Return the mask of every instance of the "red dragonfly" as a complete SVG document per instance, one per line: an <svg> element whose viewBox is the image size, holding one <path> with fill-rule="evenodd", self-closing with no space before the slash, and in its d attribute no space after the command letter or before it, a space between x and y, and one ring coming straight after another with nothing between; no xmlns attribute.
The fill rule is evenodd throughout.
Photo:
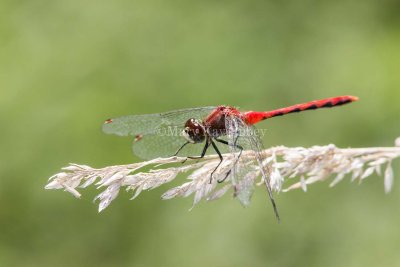
<svg viewBox="0 0 400 267"><path fill-rule="evenodd" d="M222 182L230 177L237 194L243 194L242 203L247 204L251 195L253 182L246 180L246 172L251 171L245 167L250 165L240 159L243 150L253 150L252 160L258 164L260 172L265 182L272 205L277 218L279 217L266 169L263 164L265 157L262 152L262 143L259 135L253 125L263 120L282 115L309 110L338 106L356 101L359 98L352 96L339 96L295 105L270 111L262 112L251 111L241 112L235 108L230 106L205 107L184 109L164 113L141 115L132 115L106 120L103 126L103 131L108 134L114 134L122 136L134 135L133 151L136 155L144 159L150 159L161 157L175 156L179 154L191 159L200 159L204 157L211 146L219 157L220 161L210 174L210 184L213 180L213 175L217 176L216 182ZM233 166L225 173L216 173L224 159L222 154L228 148L235 158Z"/></svg>

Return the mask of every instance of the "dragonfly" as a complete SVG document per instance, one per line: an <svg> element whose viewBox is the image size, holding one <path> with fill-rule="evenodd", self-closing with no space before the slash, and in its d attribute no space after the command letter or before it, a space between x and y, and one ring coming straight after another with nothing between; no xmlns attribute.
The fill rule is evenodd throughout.
<svg viewBox="0 0 400 267"><path fill-rule="evenodd" d="M237 189L243 192L251 191L251 184L255 184L246 180L246 172L252 171L249 167L249 160L255 162L265 182L269 197L275 214L279 221L279 216L277 208L272 192L268 171L263 163L266 157L263 152L263 147L260 135L254 125L264 120L288 114L317 109L334 107L350 103L359 100L354 96L347 95L322 99L294 105L269 111L249 111L241 112L235 107L223 105L183 109L162 113L139 115L131 115L109 119L104 122L102 130L106 133L122 136L134 136L133 153L139 157L145 159L183 155L188 159L201 159L212 150L211 154L218 154L219 162L210 174L210 184L213 180L213 176L224 160L223 152L230 152L235 159L232 167L216 181L222 184L229 176ZM253 152L251 157L245 161L240 159L244 150L249 150Z"/></svg>

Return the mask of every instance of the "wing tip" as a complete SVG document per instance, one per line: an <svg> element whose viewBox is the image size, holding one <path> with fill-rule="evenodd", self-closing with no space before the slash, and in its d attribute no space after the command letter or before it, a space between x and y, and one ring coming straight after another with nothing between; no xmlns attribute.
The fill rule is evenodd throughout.
<svg viewBox="0 0 400 267"><path fill-rule="evenodd" d="M118 125L114 124L114 119L110 119L112 118L105 120L101 127L103 132L107 134L113 134L117 135L124 136L124 135L117 132L116 133L115 127L118 127Z"/></svg>
<svg viewBox="0 0 400 267"><path fill-rule="evenodd" d="M143 138L143 135L141 134L137 134L139 135L135 135L135 137L133 141L133 143L135 143L139 141Z"/></svg>

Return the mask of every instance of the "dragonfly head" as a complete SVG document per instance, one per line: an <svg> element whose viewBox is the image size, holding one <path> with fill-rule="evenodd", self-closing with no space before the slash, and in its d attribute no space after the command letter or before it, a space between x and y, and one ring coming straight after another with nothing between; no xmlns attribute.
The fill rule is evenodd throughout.
<svg viewBox="0 0 400 267"><path fill-rule="evenodd" d="M200 121L193 118L190 119L185 122L185 127L182 133L183 137L189 141L191 143L200 143L204 141L205 139L205 130L203 125Z"/></svg>

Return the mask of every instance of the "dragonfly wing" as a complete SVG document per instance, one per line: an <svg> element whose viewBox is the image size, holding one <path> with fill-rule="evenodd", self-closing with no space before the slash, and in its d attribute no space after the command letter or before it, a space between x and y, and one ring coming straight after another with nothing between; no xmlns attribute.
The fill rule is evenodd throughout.
<svg viewBox="0 0 400 267"><path fill-rule="evenodd" d="M194 108L177 110L158 114L136 115L125 116L107 120L104 124L102 130L108 134L115 134L121 136L127 136L131 135L136 137L133 143L133 152L142 159L151 159L159 157L168 157L173 156L176 152L186 141L181 135L185 123L188 119L193 118L201 120L209 114L215 107L201 107L199 108ZM180 151L179 155L184 156L196 156L200 155L203 148L203 144L188 144Z"/></svg>
<svg viewBox="0 0 400 267"><path fill-rule="evenodd" d="M246 125L242 119L236 116L228 116L226 118L226 125L228 141L231 152L234 153L237 160L231 170L231 181L235 189L235 195L241 203L242 205L247 206L250 204L251 197L254 191L255 177L255 170L253 162L256 158L251 155L246 156L246 158L242 157L238 158L241 149L251 151L252 147L251 141L248 137L248 131L252 129Z"/></svg>
<svg viewBox="0 0 400 267"><path fill-rule="evenodd" d="M270 165L265 166L263 161L267 158L266 157L264 150L263 144L258 132L254 126L249 126L250 129L252 129L251 133L255 133L254 134L248 135L247 139L250 144L251 148L254 153L255 158L267 189L268 195L270 199L276 218L280 221L280 219L277 207L273 196L271 182L271 172Z"/></svg>
<svg viewBox="0 0 400 267"><path fill-rule="evenodd" d="M107 120L103 125L102 129L104 133L117 135L122 136L134 135L132 136L140 135L144 135L154 133L157 129L162 123L162 119L159 114L149 114L147 115L132 115L115 118Z"/></svg>
<svg viewBox="0 0 400 267"><path fill-rule="evenodd" d="M211 106L207 106L209 107L199 107L195 108L183 109L173 111L162 113L160 115L164 124L167 125L182 126L182 129L187 120L192 118L201 120L205 118L208 114L216 108L217 107Z"/></svg>
<svg viewBox="0 0 400 267"><path fill-rule="evenodd" d="M183 129L186 121L191 118L200 120L207 116L216 107L201 107L199 108L182 109L158 114L136 115L125 116L107 120L103 126L103 132L110 134L115 134L121 136L126 136L130 135L136 137L133 143L133 153L144 159L151 159L159 157L168 157L173 156L176 152L186 141L181 135ZM187 144L179 153L179 155L186 156L199 156L203 148L204 144Z"/></svg>
<svg viewBox="0 0 400 267"><path fill-rule="evenodd" d="M136 115L129 115L106 120L102 128L103 132L109 134L113 134L121 136L126 136L130 135L135 136L140 135L155 134L162 126L175 126L183 128L185 121L191 118L202 119L216 107L201 107L199 108L194 108L177 110L169 112L156 114Z"/></svg>
<svg viewBox="0 0 400 267"><path fill-rule="evenodd" d="M245 157L241 157L235 166L233 167L231 179L236 191L236 196L243 205L247 206L250 202L251 197L254 191L255 179L259 172L262 176L267 188L268 194L270 199L276 216L279 222L279 216L272 192L270 181L270 172L269 168L264 166L263 161L265 158L262 142L259 133L255 127L247 124L238 116L227 116L227 124L226 124L229 141L232 151L236 153L240 149L235 144L240 145L243 149L253 151L250 155ZM253 167L258 166L258 169Z"/></svg>

